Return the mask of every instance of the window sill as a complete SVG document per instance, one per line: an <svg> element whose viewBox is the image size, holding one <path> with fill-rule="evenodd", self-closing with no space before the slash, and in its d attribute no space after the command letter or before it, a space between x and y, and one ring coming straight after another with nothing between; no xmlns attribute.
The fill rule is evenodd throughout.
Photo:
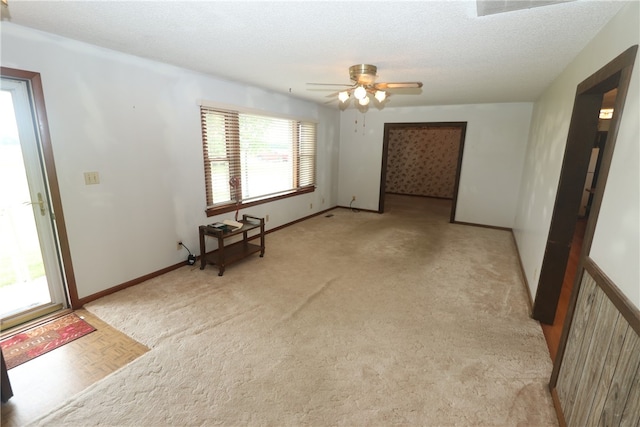
<svg viewBox="0 0 640 427"><path fill-rule="evenodd" d="M255 206L303 194L310 193L315 191L315 186L308 187L278 195L262 199L244 202L238 205L234 204L229 204L217 207L206 208L207 217L209 217L226 213Z"/></svg>

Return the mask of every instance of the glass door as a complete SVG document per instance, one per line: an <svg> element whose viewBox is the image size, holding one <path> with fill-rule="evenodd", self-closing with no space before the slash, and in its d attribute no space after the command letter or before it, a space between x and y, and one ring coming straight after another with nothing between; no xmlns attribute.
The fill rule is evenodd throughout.
<svg viewBox="0 0 640 427"><path fill-rule="evenodd" d="M0 94L0 243L0 318L4 329L67 306L52 211L50 206L48 189L34 117L28 82L3 78Z"/></svg>

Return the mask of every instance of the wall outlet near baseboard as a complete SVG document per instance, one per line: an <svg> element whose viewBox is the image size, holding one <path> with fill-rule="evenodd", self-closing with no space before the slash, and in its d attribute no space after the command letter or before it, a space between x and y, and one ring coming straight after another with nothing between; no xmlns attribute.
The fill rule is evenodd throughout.
<svg viewBox="0 0 640 427"><path fill-rule="evenodd" d="M352 203L354 201L356 201L356 197L354 194L352 197L352 201L351 199Z"/></svg>
<svg viewBox="0 0 640 427"><path fill-rule="evenodd" d="M176 248L178 251L182 249L182 241L178 241L177 243L177 247Z"/></svg>

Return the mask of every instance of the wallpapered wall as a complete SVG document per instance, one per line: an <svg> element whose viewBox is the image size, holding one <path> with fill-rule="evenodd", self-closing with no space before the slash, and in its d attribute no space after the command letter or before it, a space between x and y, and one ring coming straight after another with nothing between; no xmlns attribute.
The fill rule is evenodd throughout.
<svg viewBox="0 0 640 427"><path fill-rule="evenodd" d="M461 129L457 127L410 127L389 129L389 139L386 182L386 192L453 199L461 133Z"/></svg>

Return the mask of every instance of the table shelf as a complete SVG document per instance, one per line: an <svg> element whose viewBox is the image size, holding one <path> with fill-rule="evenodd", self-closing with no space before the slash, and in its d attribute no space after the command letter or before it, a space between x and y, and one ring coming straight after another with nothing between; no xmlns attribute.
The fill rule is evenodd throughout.
<svg viewBox="0 0 640 427"><path fill-rule="evenodd" d="M218 265L218 266L223 264L228 265L245 258L252 254L259 252L262 250L261 246L253 244L246 244L242 241L230 245L226 245L224 251L224 259L220 261L219 255L219 251L215 250L205 255L207 264Z"/></svg>
<svg viewBox="0 0 640 427"><path fill-rule="evenodd" d="M203 225L199 227L201 263L200 269L203 270L207 264L217 265L219 269L219 276L223 275L227 265L245 258L255 253L260 253L260 257L264 257L265 247L265 225L264 218L260 218L247 215L243 215L242 224L241 228L231 231L224 231L210 225ZM205 236L216 237L218 244L218 248L212 252L206 253ZM231 237L242 235L242 240L229 244L225 244L225 240ZM261 242L259 245L249 242L257 239Z"/></svg>

